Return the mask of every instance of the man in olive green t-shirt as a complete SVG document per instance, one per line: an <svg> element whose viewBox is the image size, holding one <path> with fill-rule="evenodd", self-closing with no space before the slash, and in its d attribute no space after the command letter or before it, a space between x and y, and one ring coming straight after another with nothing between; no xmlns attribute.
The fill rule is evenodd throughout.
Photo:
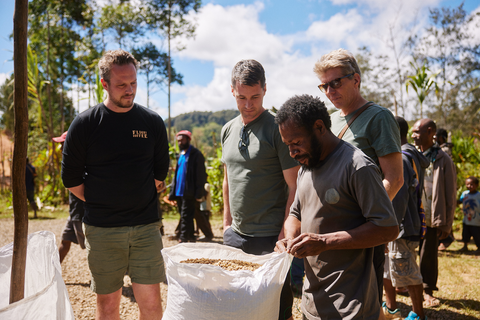
<svg viewBox="0 0 480 320"><path fill-rule="evenodd" d="M335 106L338 110L331 115L332 127L332 133L338 136L349 120L359 112L361 112L345 132L342 139L359 148L380 167L383 177L383 184L391 201L403 185L403 165L401 151L400 134L398 124L390 111L378 105L369 102L361 96L360 90L361 78L360 70L356 61L351 53L343 49L338 49L322 56L320 60L315 64L314 71L321 81L319 88ZM375 247L374 256L374 264L377 278L380 301L383 293L383 273L385 258L384 254L385 244ZM368 104L369 106L362 110Z"/></svg>
<svg viewBox="0 0 480 320"><path fill-rule="evenodd" d="M232 93L236 100L240 115L229 122L223 127L221 137L223 152L222 158L225 174L223 185L224 207L224 244L241 249L245 252L258 255L273 252L277 240L284 238L283 225L295 195L297 174L299 167L298 163L290 157L287 146L282 142L278 127L274 121L274 116L264 109L263 100L266 90L264 69L260 63L254 60L242 60L235 65L232 74ZM291 319L293 296L287 279L281 297L279 319Z"/></svg>

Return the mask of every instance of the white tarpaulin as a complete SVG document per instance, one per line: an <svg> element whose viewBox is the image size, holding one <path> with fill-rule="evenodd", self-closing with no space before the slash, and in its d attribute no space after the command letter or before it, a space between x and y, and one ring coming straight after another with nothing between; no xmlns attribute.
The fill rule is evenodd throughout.
<svg viewBox="0 0 480 320"><path fill-rule="evenodd" d="M0 319L18 320L22 319L29 320L39 320L43 319L48 320L74 320L74 316L66 287L62 278L59 256L54 233L47 231L41 231L29 235L28 238L25 279L25 298L12 304L9 304L11 273L13 250L13 243L0 248Z"/></svg>
<svg viewBox="0 0 480 320"><path fill-rule="evenodd" d="M242 250L218 244L191 244L187 243L163 249L162 253L165 261L168 284L167 306L163 320L193 320L210 320L214 319L231 320L237 319L262 320L278 320L280 295L292 258L286 253L279 254L275 253L259 256L244 253ZM263 265L254 271L243 270L237 271L228 271L214 265L179 263L183 260L201 258L231 260L240 260Z"/></svg>

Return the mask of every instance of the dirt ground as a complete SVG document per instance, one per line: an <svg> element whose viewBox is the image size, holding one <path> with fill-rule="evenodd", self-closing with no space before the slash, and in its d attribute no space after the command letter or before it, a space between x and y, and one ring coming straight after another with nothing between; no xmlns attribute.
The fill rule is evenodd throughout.
<svg viewBox="0 0 480 320"><path fill-rule="evenodd" d="M90 281L90 277L86 255L86 251L81 249L78 245L72 244L70 251L62 264L62 273L70 298L75 318L81 320L94 319L95 315L95 294L89 289ZM138 319L138 308L134 298L129 277L125 276L120 308L121 319L127 320L134 319ZM57 243L57 247L60 243L61 233L66 222L66 219L47 219L43 220L29 220L29 234L37 231L46 230L52 231L56 235ZM14 226L13 219L2 219L0 222L0 247L1 247L13 241L13 232ZM168 247L177 244L177 241L168 240L168 235L172 235L176 226L176 221L164 222L166 235L163 238L164 247ZM217 222L212 225L215 238L212 241L222 243L222 236L221 223ZM294 320L301 320L300 307L300 300L295 298L294 305ZM161 287L163 306L165 310L167 298L168 286L162 283Z"/></svg>

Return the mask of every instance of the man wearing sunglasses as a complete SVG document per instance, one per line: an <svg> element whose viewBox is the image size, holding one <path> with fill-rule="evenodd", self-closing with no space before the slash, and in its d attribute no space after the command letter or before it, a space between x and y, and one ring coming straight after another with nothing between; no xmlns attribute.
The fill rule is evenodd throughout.
<svg viewBox="0 0 480 320"><path fill-rule="evenodd" d="M361 75L357 62L351 53L343 49L338 49L325 55L315 64L314 71L321 81L319 88L335 106L338 110L331 115L332 126L331 130L337 137L345 128L342 139L359 148L379 166L382 172L384 186L391 201L403 185L403 168L399 127L392 113L388 110L363 98L360 91ZM381 245L375 248L374 263L377 278L380 301L383 293L383 272L385 259L384 252L385 245ZM354 117L354 122L348 122Z"/></svg>
<svg viewBox="0 0 480 320"><path fill-rule="evenodd" d="M247 253L260 255L273 252L277 241L284 238L283 233L284 220L288 217L289 209L295 195L297 174L299 167L298 163L290 157L287 146L283 143L273 115L263 107L263 100L266 90L265 72L262 65L254 60L242 60L233 67L231 89L236 101L240 115L229 122L223 127L221 135L223 152L224 174L223 190L224 202L224 244L238 248ZM292 292L287 278L281 297L279 319L291 319L293 298Z"/></svg>

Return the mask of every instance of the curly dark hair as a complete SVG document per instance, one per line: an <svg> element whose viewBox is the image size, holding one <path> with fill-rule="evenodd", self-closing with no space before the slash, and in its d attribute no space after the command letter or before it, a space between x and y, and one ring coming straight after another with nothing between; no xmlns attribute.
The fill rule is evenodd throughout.
<svg viewBox="0 0 480 320"><path fill-rule="evenodd" d="M297 95L287 100L278 111L275 118L276 123L280 125L288 121L292 121L297 126L306 128L308 131L312 131L314 124L318 119L322 120L326 128L330 131L331 125L331 120L324 102L320 100L320 98L305 94L303 95Z"/></svg>
<svg viewBox="0 0 480 320"><path fill-rule="evenodd" d="M470 176L465 180L472 180L472 182L478 186L479 182L478 178L474 176Z"/></svg>

